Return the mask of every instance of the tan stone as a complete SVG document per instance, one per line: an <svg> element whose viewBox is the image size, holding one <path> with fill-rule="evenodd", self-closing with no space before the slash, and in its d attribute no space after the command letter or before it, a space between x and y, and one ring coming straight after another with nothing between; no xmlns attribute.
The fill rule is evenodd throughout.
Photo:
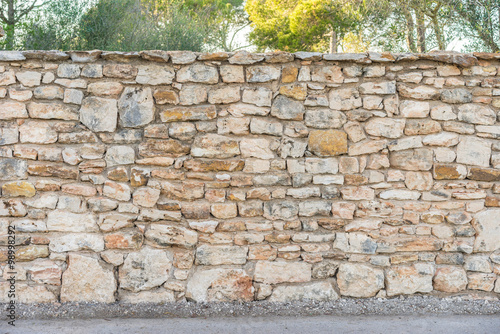
<svg viewBox="0 0 500 334"><path fill-rule="evenodd" d="M2 189L2 196L7 197L31 197L35 196L36 192L34 185L32 183L24 181L18 181L14 182L10 182L3 184Z"/></svg>
<svg viewBox="0 0 500 334"><path fill-rule="evenodd" d="M384 273L382 269L372 267L366 264L346 263L342 263L339 267L337 277L337 281L341 294L345 296L356 297L372 297L376 295L378 291L384 287Z"/></svg>
<svg viewBox="0 0 500 334"><path fill-rule="evenodd" d="M226 269L218 268L216 269L198 269L191 278L188 283L186 289L186 297L197 302L246 302L254 300L254 290L251 277L242 269Z"/></svg>
<svg viewBox="0 0 500 334"><path fill-rule="evenodd" d="M68 268L64 273L62 277L61 298L61 302L96 302L111 303L115 301L114 295L117 285L116 280L112 271L104 268L96 259L86 256L75 254L70 254L68 258Z"/></svg>
<svg viewBox="0 0 500 334"><path fill-rule="evenodd" d="M347 152L347 136L345 132L338 130L314 130L310 132L308 146L310 151L319 156L325 157L326 156L334 156L343 154Z"/></svg>
<svg viewBox="0 0 500 334"><path fill-rule="evenodd" d="M269 284L273 284L289 282L307 282L311 280L311 265L304 262L297 262L293 263L289 262L280 262L258 261L255 268L254 281Z"/></svg>

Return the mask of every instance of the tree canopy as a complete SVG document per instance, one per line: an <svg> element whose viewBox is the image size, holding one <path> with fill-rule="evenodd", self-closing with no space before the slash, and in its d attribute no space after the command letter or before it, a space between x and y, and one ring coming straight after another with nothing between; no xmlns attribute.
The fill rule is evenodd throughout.
<svg viewBox="0 0 500 334"><path fill-rule="evenodd" d="M0 22L6 35L0 42L0 48L9 50L20 49L96 49L124 51L150 49L206 51L233 51L248 47L257 51L280 50L288 51L357 52L369 50L403 52L427 52L433 50L448 50L452 42L464 51L481 51L500 52L500 0L0 0Z"/></svg>

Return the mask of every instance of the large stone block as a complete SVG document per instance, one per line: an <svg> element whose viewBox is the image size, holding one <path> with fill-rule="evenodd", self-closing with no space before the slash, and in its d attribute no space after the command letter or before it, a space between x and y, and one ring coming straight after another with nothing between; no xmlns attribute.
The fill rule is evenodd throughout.
<svg viewBox="0 0 500 334"><path fill-rule="evenodd" d="M96 97L88 97L83 100L81 109L80 110L80 121L90 129L95 132L112 132L116 131L118 110L117 107L117 101L113 99L109 99Z"/></svg>
<svg viewBox="0 0 500 334"><path fill-rule="evenodd" d="M109 269L105 269L101 263L96 259L91 257L77 254L70 254L68 258L68 269L62 274L61 302L91 302L112 303L116 300L114 295L117 287L117 283L113 271Z"/></svg>
<svg viewBox="0 0 500 334"><path fill-rule="evenodd" d="M318 282L313 282L300 285L283 285L275 287L271 295L268 300L271 302L278 302L282 303L287 302L300 302L310 300L323 302L337 300L339 297L338 293L333 289L331 281L320 281Z"/></svg>
<svg viewBox="0 0 500 334"><path fill-rule="evenodd" d="M202 245L197 247L196 252L196 265L222 265L237 264L241 265L246 263L248 251L248 247L232 246L220 246Z"/></svg>
<svg viewBox="0 0 500 334"><path fill-rule="evenodd" d="M337 277L337 281L341 294L345 296L356 297L374 297L380 290L384 288L384 273L382 269L376 268L366 264L350 263L342 263L339 267Z"/></svg>
<svg viewBox="0 0 500 334"><path fill-rule="evenodd" d="M120 288L135 292L152 289L161 285L167 281L172 267L172 255L166 252L168 251L145 247L139 251L130 253L129 253L119 271L119 276Z"/></svg>
<svg viewBox="0 0 500 334"><path fill-rule="evenodd" d="M474 252L489 252L494 251L500 248L500 221L499 217L500 213L500 209L491 209L479 213L474 217L473 224L476 231L476 236L474 246Z"/></svg>
<svg viewBox="0 0 500 334"><path fill-rule="evenodd" d="M347 135L345 132L338 130L314 130L310 132L308 146L310 151L315 154L322 157L339 155L347 153Z"/></svg>
<svg viewBox="0 0 500 334"><path fill-rule="evenodd" d="M151 88L148 87L144 88L140 88L126 87L118 101L118 110L120 118L120 124L124 127L141 127L146 125L153 121L155 113L155 108Z"/></svg>
<svg viewBox="0 0 500 334"><path fill-rule="evenodd" d="M195 246L198 240L198 234L191 230L182 227L165 225L156 224L152 224L145 234L146 240L150 241L155 247L169 247L175 245L187 247L191 247Z"/></svg>
<svg viewBox="0 0 500 334"><path fill-rule="evenodd" d="M311 271L312 267L311 264L304 262L280 262L258 261L255 267L254 281L269 284L304 282L309 282L311 279Z"/></svg>
<svg viewBox="0 0 500 334"><path fill-rule="evenodd" d="M225 269L221 268L211 269L203 269L199 268L189 280L186 289L186 296L189 300L193 300L197 302L247 302L254 300L254 289L252 283L252 279L243 269Z"/></svg>
<svg viewBox="0 0 500 334"><path fill-rule="evenodd" d="M431 292L433 288L432 280L435 272L435 268L432 264L424 263L415 263L417 264L392 267L386 271L386 283L387 295L391 296L403 294L413 294L418 292L425 293Z"/></svg>
<svg viewBox="0 0 500 334"><path fill-rule="evenodd" d="M196 157L213 158L228 158L236 156L240 154L240 148L237 141L232 139L232 138L214 134L207 134L196 137L193 144L191 148L191 152L192 156Z"/></svg>

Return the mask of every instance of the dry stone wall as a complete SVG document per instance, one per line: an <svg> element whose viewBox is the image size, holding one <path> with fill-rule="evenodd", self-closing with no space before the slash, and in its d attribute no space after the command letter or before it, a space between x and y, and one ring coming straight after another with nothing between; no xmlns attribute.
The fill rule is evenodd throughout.
<svg viewBox="0 0 500 334"><path fill-rule="evenodd" d="M500 296L500 55L443 53L417 54L337 54L295 53L252 54L247 52L203 54L188 52L149 51L128 53L91 51L87 52L26 51L0 53L0 302L8 302L8 231L16 229L16 288L19 303L94 301L98 302L251 301L334 300L341 297L381 297L421 293L444 295L461 293Z"/></svg>

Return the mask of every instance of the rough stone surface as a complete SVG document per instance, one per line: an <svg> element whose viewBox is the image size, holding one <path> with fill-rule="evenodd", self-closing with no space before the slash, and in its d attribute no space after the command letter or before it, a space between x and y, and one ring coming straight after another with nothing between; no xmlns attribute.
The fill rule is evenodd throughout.
<svg viewBox="0 0 500 334"><path fill-rule="evenodd" d="M137 252L129 253L119 271L120 288L135 292L152 289L161 285L167 281L172 265L172 259L169 258L166 251L162 250L146 247Z"/></svg>
<svg viewBox="0 0 500 334"><path fill-rule="evenodd" d="M384 274L382 269L372 267L366 264L344 263L339 266L337 278L337 283L338 283L341 295L353 297L371 297L376 295L380 290L384 288Z"/></svg>
<svg viewBox="0 0 500 334"><path fill-rule="evenodd" d="M103 267L97 259L86 256L71 253L68 257L68 268L62 275L61 302L96 302L111 303L115 301L115 292L117 284L115 277L112 271Z"/></svg>
<svg viewBox="0 0 500 334"><path fill-rule="evenodd" d="M354 298L382 298L400 295L427 294L494 301L500 292L499 219L500 197L500 82L497 78L500 57L490 54L429 53L415 54L369 53L324 55L314 52L253 54L245 51L206 53L182 51L103 52L95 51L42 51L0 52L0 264L0 274L7 278L9 230L15 228L18 301L59 303L101 300L118 309L125 303L172 303L174 310L186 301L209 302L246 302L258 300L299 303L303 300L330 301L339 298L340 308ZM391 300L402 303L407 297L399 297Z"/></svg>

